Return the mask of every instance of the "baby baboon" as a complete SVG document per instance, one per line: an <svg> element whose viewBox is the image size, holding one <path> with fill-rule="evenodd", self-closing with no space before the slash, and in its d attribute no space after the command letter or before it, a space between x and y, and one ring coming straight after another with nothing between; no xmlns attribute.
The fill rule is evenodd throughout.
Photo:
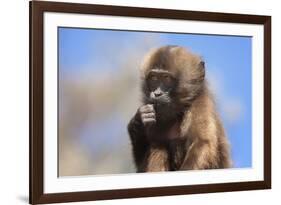
<svg viewBox="0 0 281 205"><path fill-rule="evenodd" d="M163 171L205 169L226 168L231 166L228 141L218 115L216 111L213 99L207 88L205 77L205 65L203 61L200 57L181 47L177 46L165 46L150 52L145 58L141 70L143 103L137 111L135 115L128 124L128 130L132 144L134 159L138 172Z"/></svg>

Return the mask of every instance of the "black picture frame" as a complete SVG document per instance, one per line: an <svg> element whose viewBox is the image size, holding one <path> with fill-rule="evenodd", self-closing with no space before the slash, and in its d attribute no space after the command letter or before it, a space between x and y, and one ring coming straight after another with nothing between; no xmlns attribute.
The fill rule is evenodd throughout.
<svg viewBox="0 0 281 205"><path fill-rule="evenodd" d="M147 8L125 7L70 3L29 1L30 11L30 102L30 145L30 204L68 202L113 199L160 196L218 192L235 191L263 189L271 189L271 17L267 16L223 13L174 10ZM43 99L44 95L43 84L44 77L43 58L43 23L44 25L43 16L44 12L55 12L85 14L107 15L114 16L139 17L174 19L203 21L236 23L257 24L262 25L264 29L264 129L264 180L260 181L229 183L190 185L178 186L128 189L99 191L59 193L44 194L43 165Z"/></svg>

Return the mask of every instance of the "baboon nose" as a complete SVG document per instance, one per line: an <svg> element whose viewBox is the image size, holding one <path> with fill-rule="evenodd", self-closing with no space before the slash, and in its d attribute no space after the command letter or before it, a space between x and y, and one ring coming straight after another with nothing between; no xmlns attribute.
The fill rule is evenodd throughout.
<svg viewBox="0 0 281 205"><path fill-rule="evenodd" d="M154 92L155 97L160 97L162 94L162 92Z"/></svg>

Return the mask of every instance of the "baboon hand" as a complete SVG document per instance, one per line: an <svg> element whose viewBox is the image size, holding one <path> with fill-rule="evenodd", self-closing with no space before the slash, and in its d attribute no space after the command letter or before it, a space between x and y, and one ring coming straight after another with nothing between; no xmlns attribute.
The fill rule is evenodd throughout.
<svg viewBox="0 0 281 205"><path fill-rule="evenodd" d="M141 106L138 111L142 122L144 126L148 126L154 124L156 121L156 117L154 108L152 104L147 104L142 106Z"/></svg>

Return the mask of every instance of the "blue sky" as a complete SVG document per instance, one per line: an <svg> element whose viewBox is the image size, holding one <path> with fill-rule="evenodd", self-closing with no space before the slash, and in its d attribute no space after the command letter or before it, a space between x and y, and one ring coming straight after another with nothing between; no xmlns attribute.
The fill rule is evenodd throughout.
<svg viewBox="0 0 281 205"><path fill-rule="evenodd" d="M63 75L75 75L90 69L98 75L100 67L106 68L112 72L116 71L114 65L120 61L124 61L123 53L129 49L132 51L137 50L141 41L148 39L147 49L154 47L165 45L179 45L190 49L194 52L202 56L205 61L206 65L207 78L215 96L219 113L221 117L228 137L231 145L232 158L235 167L251 167L252 163L252 145L252 135L251 118L252 112L251 89L252 49L252 37L187 34L163 33L140 32L85 29L63 28L59 28L59 61L60 77L63 78ZM110 52L104 52L104 50L110 50Z"/></svg>

